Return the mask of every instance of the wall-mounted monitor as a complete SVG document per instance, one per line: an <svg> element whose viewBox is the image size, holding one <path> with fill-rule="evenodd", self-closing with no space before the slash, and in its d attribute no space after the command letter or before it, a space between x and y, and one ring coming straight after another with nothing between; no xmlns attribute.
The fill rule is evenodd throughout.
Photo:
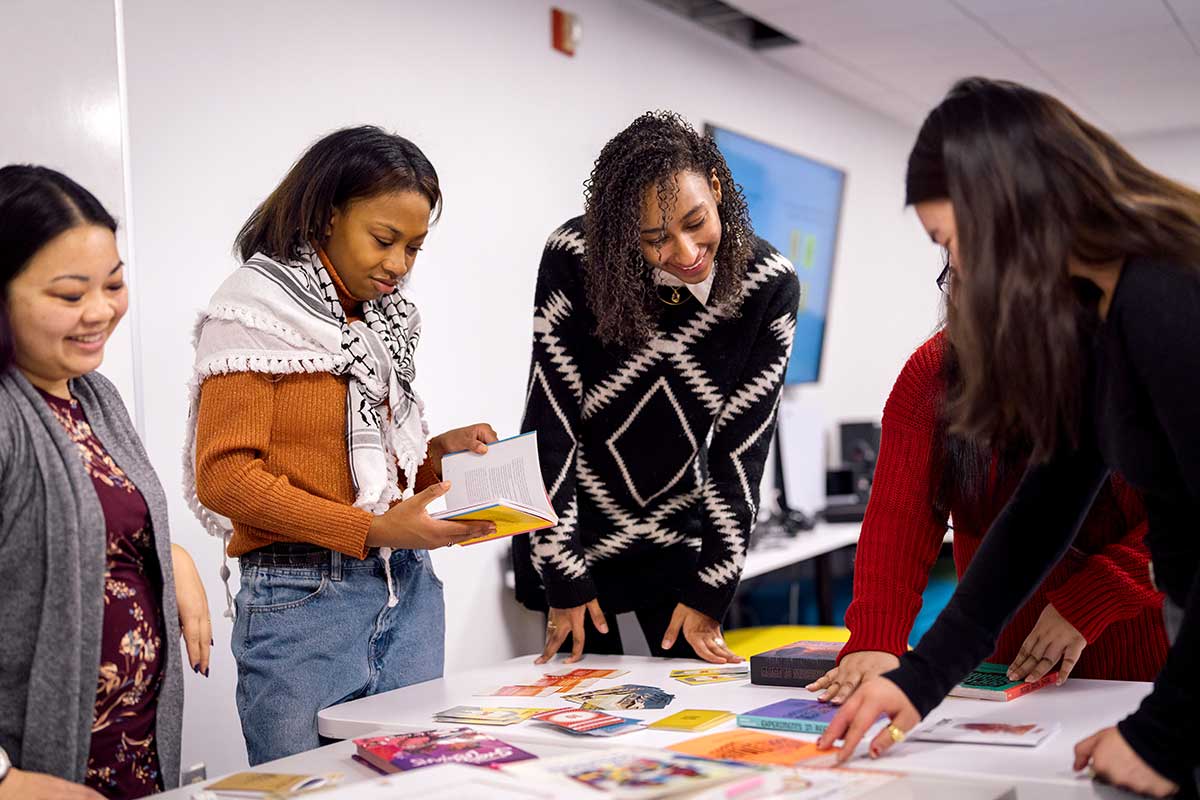
<svg viewBox="0 0 1200 800"><path fill-rule="evenodd" d="M833 268L846 176L843 170L753 138L708 124L706 130L725 157L734 179L743 189L755 232L789 258L798 273L802 291L793 350L785 381L790 384L814 383L819 379Z"/></svg>

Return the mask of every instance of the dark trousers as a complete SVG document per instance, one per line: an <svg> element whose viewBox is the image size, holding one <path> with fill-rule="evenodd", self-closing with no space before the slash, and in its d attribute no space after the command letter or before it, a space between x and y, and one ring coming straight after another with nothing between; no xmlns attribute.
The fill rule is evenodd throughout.
<svg viewBox="0 0 1200 800"><path fill-rule="evenodd" d="M671 650L662 650L661 641L677 605L676 599L635 609L635 613L653 657L695 659L699 657L680 631ZM585 614L585 636L584 653L598 655L624 655L615 615L607 615L608 633L603 635L594 627L590 615ZM559 653L571 653L572 639L568 636L560 649Z"/></svg>

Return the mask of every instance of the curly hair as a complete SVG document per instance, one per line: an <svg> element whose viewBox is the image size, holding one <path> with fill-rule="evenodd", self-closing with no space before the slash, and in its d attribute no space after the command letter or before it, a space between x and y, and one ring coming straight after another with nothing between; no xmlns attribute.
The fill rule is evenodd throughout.
<svg viewBox="0 0 1200 800"><path fill-rule="evenodd" d="M642 195L649 186L655 185L665 224L678 192L675 176L682 171L692 171L707 178L715 172L723 190L717 213L722 227L721 241L714 258L716 272L709 301L728 315L736 315L742 301L742 283L753 251L754 235L743 192L733 179L725 159L711 137L698 134L679 114L663 110L642 114L604 146L585 185L584 229L586 248L584 281L589 307L597 319L596 334L602 342L633 349L648 342L661 313L653 279L654 266L644 260L640 244Z"/></svg>

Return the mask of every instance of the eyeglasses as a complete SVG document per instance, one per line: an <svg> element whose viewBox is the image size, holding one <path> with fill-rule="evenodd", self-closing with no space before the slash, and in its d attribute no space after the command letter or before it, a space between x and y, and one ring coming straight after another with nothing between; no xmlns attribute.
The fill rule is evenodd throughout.
<svg viewBox="0 0 1200 800"><path fill-rule="evenodd" d="M936 280L936 284L939 290L944 294L949 294L949 289L953 276L953 271L951 267L950 256L948 249L942 247L942 259L943 267Z"/></svg>

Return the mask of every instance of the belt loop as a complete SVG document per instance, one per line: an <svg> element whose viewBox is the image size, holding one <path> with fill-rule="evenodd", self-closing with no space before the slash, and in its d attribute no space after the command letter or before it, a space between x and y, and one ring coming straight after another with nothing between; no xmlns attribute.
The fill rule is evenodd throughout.
<svg viewBox="0 0 1200 800"><path fill-rule="evenodd" d="M343 576L343 556L341 552L334 550L330 550L330 578L334 581L341 581Z"/></svg>

